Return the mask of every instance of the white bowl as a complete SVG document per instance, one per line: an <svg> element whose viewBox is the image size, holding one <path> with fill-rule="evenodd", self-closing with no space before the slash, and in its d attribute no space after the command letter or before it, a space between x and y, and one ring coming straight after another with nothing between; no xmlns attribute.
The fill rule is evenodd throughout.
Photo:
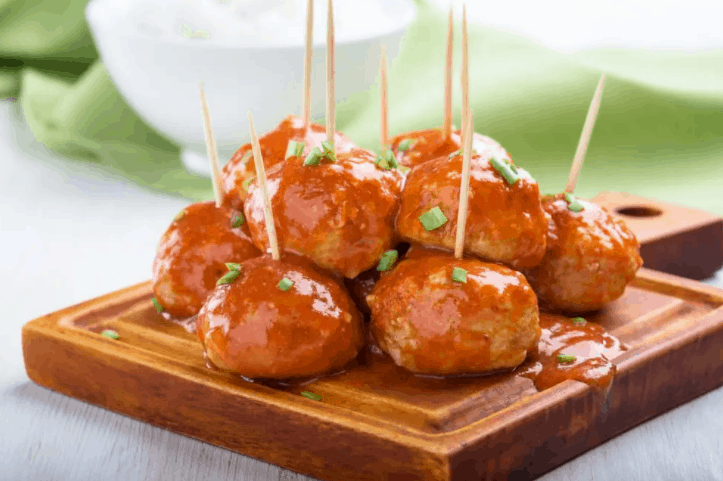
<svg viewBox="0 0 723 481"><path fill-rule="evenodd" d="M290 113L299 113L301 109L303 74L303 43L289 46L239 46L196 39L174 38L153 36L118 22L111 0L91 0L86 9L86 17L105 66L113 82L129 105L154 129L182 146L184 162L189 171L209 175L198 90L200 80L206 91L221 162L226 162L240 145L248 141L247 111L253 113L257 130L261 133L271 129ZM390 60L396 57L408 25L413 21L416 12L412 0L387 0L384 6L394 5L397 22L394 28L380 35L336 43L336 101L341 101L350 95L371 88L377 82L381 45L385 44ZM316 44L313 49L313 66L310 108L312 118L323 117L325 109L325 44ZM315 10L315 16L326 17L326 11Z"/></svg>

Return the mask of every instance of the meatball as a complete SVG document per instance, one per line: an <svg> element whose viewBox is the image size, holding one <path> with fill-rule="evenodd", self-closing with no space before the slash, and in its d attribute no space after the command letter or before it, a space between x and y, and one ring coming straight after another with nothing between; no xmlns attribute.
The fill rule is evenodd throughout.
<svg viewBox="0 0 723 481"><path fill-rule="evenodd" d="M187 317L197 314L208 296L213 290L218 279L226 273L225 262L239 262L261 254L252 242L245 222L241 225L242 213L225 207L217 208L214 202L202 202L190 205L180 213L161 237L153 265L153 291L158 301L167 313L179 317Z"/></svg>
<svg viewBox="0 0 723 481"><path fill-rule="evenodd" d="M541 205L538 185L526 171L517 167L518 180L511 185L490 163L490 156L473 155L471 161L468 214L465 241L465 252L473 254L485 260L504 263L516 269L532 267L540 262L545 252L547 219ZM398 235L410 242L449 249L454 249L455 244L462 164L462 156L458 155L448 159L439 159L421 164L411 170L407 176L396 223ZM434 225L425 224L420 217L427 217L436 212Z"/></svg>
<svg viewBox="0 0 723 481"><path fill-rule="evenodd" d="M259 139L264 165L267 170L273 166L285 160L288 145L289 141L304 142L303 155L307 155L314 147L321 147L321 142L326 140L326 130L324 126L311 124L304 128L303 119L297 116L289 115L275 128ZM243 201L247 195L248 185L247 181L256 175L251 143L247 143L239 148L222 170L222 186L224 198L224 203L239 209L243 209ZM356 147L353 142L337 131L335 137L335 147L337 152L347 152Z"/></svg>
<svg viewBox="0 0 723 481"><path fill-rule="evenodd" d="M639 254L639 244L635 236L620 219L616 219L603 208L582 199L575 199L583 208L578 212L573 212L563 193L555 196L548 196L543 199L543 208L551 217L547 231L547 250L541 264L525 273L544 307L554 310L575 313L597 310L622 295L627 284L631 282L643 262Z"/></svg>
<svg viewBox="0 0 723 481"><path fill-rule="evenodd" d="M364 343L362 318L349 296L337 281L322 273L303 260L286 255L279 261L273 261L268 255L241 262L238 278L227 284L218 286L202 308L196 320L197 334L203 344L208 361L221 370L236 373L248 378L278 379L315 376L339 370L357 355Z"/></svg>
<svg viewBox="0 0 723 481"><path fill-rule="evenodd" d="M450 139L445 139L440 128L408 132L394 137L390 140L391 146L399 164L410 168L430 160L442 157L446 157L460 149L462 145L461 131L453 131ZM488 137L474 132L473 137L473 150L482 155L495 156L511 160L505 149L496 141Z"/></svg>
<svg viewBox="0 0 723 481"><path fill-rule="evenodd" d="M283 250L304 256L323 268L348 278L354 278L360 273L376 265L383 253L394 245L394 223L403 176L397 169L386 170L374 163L375 155L367 150L356 149L351 152L337 154L337 162L325 160L316 165L306 165L303 157L292 157L267 172L268 193L272 207L279 246ZM249 194L244 205L253 240L260 249L267 250L268 243L261 192L255 181L250 184Z"/></svg>
<svg viewBox="0 0 723 481"><path fill-rule="evenodd" d="M452 375L481 373L516 367L524 361L529 350L534 349L541 334L536 296L522 274L500 265L484 263L474 259L457 260L447 254L405 259L392 272L382 277L368 298L372 313L371 331L380 348L392 357L396 364L412 372L433 375ZM453 280L453 271L456 267L466 270L466 283Z"/></svg>

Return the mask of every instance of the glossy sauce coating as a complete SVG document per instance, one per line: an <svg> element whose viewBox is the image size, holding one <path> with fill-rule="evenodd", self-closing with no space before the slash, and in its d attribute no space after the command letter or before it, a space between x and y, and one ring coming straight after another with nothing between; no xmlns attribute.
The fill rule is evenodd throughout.
<svg viewBox="0 0 723 481"><path fill-rule="evenodd" d="M541 206L538 183L525 171L518 167L519 180L511 186L490 164L489 157L473 155L471 162L468 214L465 239L465 251L486 260L503 263L517 269L532 267L540 262L545 252L546 243L547 217ZM440 159L419 165L411 170L407 176L396 224L398 235L410 242L450 249L454 249L456 234L462 164L462 156L458 155L450 159ZM437 206L448 220L445 224L431 231L426 229L418 218Z"/></svg>
<svg viewBox="0 0 723 481"><path fill-rule="evenodd" d="M576 199L585 207L579 212L571 211L565 197L561 194L556 196L546 196L543 200L543 207L551 217L547 232L547 251L541 263L526 274L540 299L541 305L552 310L577 313L600 309L606 304L620 297L643 263L639 253L639 244L635 236L620 219L615 218L603 208L582 199Z"/></svg>
<svg viewBox="0 0 723 481"><path fill-rule="evenodd" d="M429 130L412 131L398 135L390 139L391 147L400 165L408 167L414 167L430 160L448 156L461 148L462 144L461 134L459 130L453 131L451 137L445 140L441 129L427 129ZM486 136L473 132L473 150L481 155L490 157L494 155L511 160L510 156L498 142ZM400 143L409 140L409 148L405 150L399 150Z"/></svg>
<svg viewBox="0 0 723 481"><path fill-rule="evenodd" d="M356 148L353 152L337 154L337 162L324 162L314 166L305 166L303 157L292 157L267 172L268 193L272 206L279 245L281 249L306 257L321 267L347 278L352 278L377 264L384 251L391 249L395 244L394 223L403 176L397 169L386 170L374 164L374 153ZM245 210L253 240L260 249L266 250L268 246L261 193L253 180L245 205Z"/></svg>
<svg viewBox="0 0 723 481"><path fill-rule="evenodd" d="M622 342L607 332L599 325L586 321L575 323L572 319L548 314L540 314L540 323L542 332L537 351L532 353L529 360L519 371L519 375L532 379L537 389L541 391L570 379L580 381L606 392L611 384L617 368L611 361L628 349ZM561 362L557 357L561 354L575 357L574 362Z"/></svg>
<svg viewBox="0 0 723 481"><path fill-rule="evenodd" d="M311 266L305 260L286 255L279 261L274 261L268 256L258 257L242 263L242 274L231 284L218 286L200 311L197 320L197 334L203 345L208 361L221 370L237 373L248 378L280 379L315 376L333 372L340 369L357 355L364 342L361 316L349 296L337 281ZM286 292L280 289L277 284L285 277L294 283Z"/></svg>
<svg viewBox="0 0 723 481"><path fill-rule="evenodd" d="M392 271L381 278L367 299L372 311L371 331L379 347L393 358L396 364L416 373L435 375L452 375L481 373L516 367L524 361L528 351L534 347L540 335L537 300L533 291L521 274L500 265L484 263L473 259L457 260L447 254L408 259L401 262ZM467 270L466 283L452 281L452 271L455 266Z"/></svg>
<svg viewBox="0 0 723 481"><path fill-rule="evenodd" d="M167 313L177 317L188 317L196 314L216 285L216 281L226 273L225 262L241 262L249 258L259 256L260 252L251 241L246 223L236 229L231 226L232 220L242 212L226 208L216 208L215 203L211 201L192 204L184 209L185 214L173 221L161 238L153 265L153 289L156 297Z"/></svg>
<svg viewBox="0 0 723 481"><path fill-rule="evenodd" d="M303 124L303 119L297 116L289 115L275 128L259 138L264 165L267 170L273 166L284 161L289 141L304 142L303 156L305 156L315 147L321 148L321 142L326 140L326 127L316 124L310 124L305 128ZM244 187L244 181L256 176L251 144L247 143L239 148L222 170L222 186L224 198L224 203L239 209L243 209L243 201L247 195L247 191ZM352 141L339 132L335 133L335 147L338 152L347 152L357 147Z"/></svg>

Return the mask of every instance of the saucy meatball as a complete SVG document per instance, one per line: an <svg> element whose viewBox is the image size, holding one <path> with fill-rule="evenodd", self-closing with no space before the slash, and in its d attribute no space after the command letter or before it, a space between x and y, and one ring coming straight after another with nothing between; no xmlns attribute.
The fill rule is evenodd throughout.
<svg viewBox="0 0 723 481"><path fill-rule="evenodd" d="M523 275L503 266L486 263L473 259L458 260L447 254L407 259L401 262L387 275L382 276L368 299L372 312L371 331L380 348L392 357L396 364L412 372L433 375L451 375L481 373L516 367L524 361L529 350L534 348L540 336L539 316L536 296ZM466 270L464 282L454 279L460 279L457 269Z"/></svg>
<svg viewBox="0 0 723 481"><path fill-rule="evenodd" d="M326 140L326 127L316 124L310 124L304 129L303 119L297 116L289 115L275 128L259 139L264 165L267 170L273 166L284 161L286 156L289 141L304 142L303 155L307 155L315 147L321 147L321 143ZM224 198L224 203L239 209L243 209L243 201L247 195L248 187L248 180L256 176L251 144L247 143L239 148L222 170L222 186ZM337 152L345 152L357 147L354 143L341 133L335 132L335 145Z"/></svg>
<svg viewBox="0 0 723 481"><path fill-rule="evenodd" d="M541 205L538 183L522 168L515 168L518 179L512 184L493 167L488 156L478 155L471 157L468 216L466 226L465 251L486 260L504 263L516 269L536 266L545 254L547 219ZM396 222L398 235L410 242L449 249L454 249L455 244L462 164L462 156L458 155L448 159L441 159L420 164L408 173L401 200L400 209Z"/></svg>
<svg viewBox="0 0 723 481"><path fill-rule="evenodd" d="M251 259L240 263L238 277L230 283L218 286L202 308L196 320L197 334L203 344L208 361L221 370L236 373L248 378L278 379L315 376L339 370L357 355L364 343L362 318L350 298L337 281L322 273L303 260L285 254L280 261L274 261L268 256Z"/></svg>
<svg viewBox="0 0 723 481"><path fill-rule="evenodd" d="M347 278L354 278L360 273L376 265L383 253L394 245L394 223L403 176L397 169L387 170L374 163L375 155L367 150L357 149L347 153L337 153L336 161L322 160L316 165L307 165L303 157L295 155L267 172L267 184L279 246L283 250L304 256L323 268ZM253 240L259 248L265 251L269 246L265 223L262 195L256 181L252 181L245 205L245 210Z"/></svg>
<svg viewBox="0 0 723 481"><path fill-rule="evenodd" d="M606 304L620 297L643 263L639 253L639 244L635 236L620 219L616 219L603 208L585 200L572 198L578 205L571 204L562 193L555 196L548 196L543 199L543 208L551 216L547 233L547 250L540 264L526 273L527 277L545 307L559 311L577 313L600 309ZM581 208L577 213L570 208Z"/></svg>
<svg viewBox="0 0 723 481"><path fill-rule="evenodd" d="M394 137L390 140L391 146L399 164L410 168L436 158L448 156L461 148L463 141L459 130L453 132L449 139L445 139L441 129L431 129L425 130L408 132ZM496 141L486 136L474 132L472 141L474 151L481 155L494 156L511 160L505 149Z"/></svg>
<svg viewBox="0 0 723 481"><path fill-rule="evenodd" d="M241 212L226 208L217 208L213 201L192 204L184 209L171 224L161 238L153 265L153 291L158 301L167 313L179 317L188 317L196 314L214 288L218 279L226 272L225 262L239 262L261 254L252 241Z"/></svg>

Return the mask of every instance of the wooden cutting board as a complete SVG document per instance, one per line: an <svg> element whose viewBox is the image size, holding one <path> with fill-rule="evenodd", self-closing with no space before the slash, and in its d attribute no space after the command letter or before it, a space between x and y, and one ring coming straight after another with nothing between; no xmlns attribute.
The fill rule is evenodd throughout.
<svg viewBox="0 0 723 481"><path fill-rule="evenodd" d="M573 380L538 393L530 380L511 373L471 379L439 380L417 378L396 367L387 357L369 356L343 374L300 386L270 386L246 381L205 368L200 343L181 327L165 322L152 308L150 282L141 284L47 315L23 326L23 349L28 376L37 384L135 418L186 435L316 477L329 480L376 479L412 480L529 479L553 468L637 424L723 384L723 290L644 268L622 298L588 319L596 321L631 347L615 361L619 371L607 396ZM115 341L99 334L104 329L115 329L121 336ZM318 401L300 396L302 389L322 396Z"/></svg>

